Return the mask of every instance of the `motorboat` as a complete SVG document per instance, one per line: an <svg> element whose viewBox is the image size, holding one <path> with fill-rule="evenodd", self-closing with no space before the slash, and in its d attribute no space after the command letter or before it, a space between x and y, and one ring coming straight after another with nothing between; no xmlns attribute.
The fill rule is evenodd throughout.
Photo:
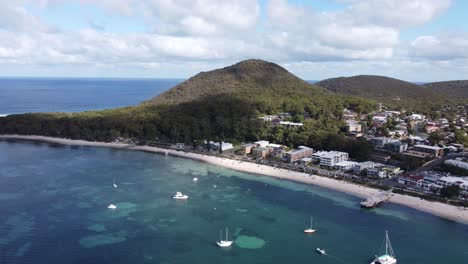
<svg viewBox="0 0 468 264"><path fill-rule="evenodd" d="M110 209L115 209L118 207L114 204L109 204L107 208Z"/></svg>

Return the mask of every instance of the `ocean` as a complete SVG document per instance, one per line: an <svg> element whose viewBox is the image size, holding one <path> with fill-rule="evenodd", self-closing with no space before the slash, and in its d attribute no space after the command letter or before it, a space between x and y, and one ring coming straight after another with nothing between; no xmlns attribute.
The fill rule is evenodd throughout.
<svg viewBox="0 0 468 264"><path fill-rule="evenodd" d="M90 147L73 147L26 141L0 141L0 263L16 264L43 263L51 264L78 263L310 263L324 264L333 263L370 263L374 255L379 253L387 229L399 263L468 263L468 226L450 221L402 206L388 203L374 210L360 209L358 198L322 188L239 172L186 159L141 152ZM124 106L102 93L85 94L94 90L79 91L75 86L75 93L94 100L81 104L101 109L113 105ZM223 249L217 247L215 241L219 239L219 231L229 227L229 237L235 241L231 248ZM127 102L143 100L133 87L114 84L105 88L120 87L120 94L134 94ZM62 99L59 105L48 105L42 108L38 102L34 111L65 111L78 108L63 105ZM308 227L312 215L317 232L309 236L302 231ZM178 201L171 198L178 190L189 196L188 201ZM51 101L56 101L53 94L61 94L61 88L57 85L49 95ZM14 106L1 110L6 113L21 112ZM316 247L324 248L329 255L320 255L315 252ZM107 209L108 204L117 204L117 210ZM192 181L193 177L199 177L197 184ZM118 188L112 186L114 178Z"/></svg>
<svg viewBox="0 0 468 264"><path fill-rule="evenodd" d="M126 106L135 105L151 98L183 81L178 79L110 79L88 78L0 78L0 115L25 113L34 112L75 112L106 109Z"/></svg>

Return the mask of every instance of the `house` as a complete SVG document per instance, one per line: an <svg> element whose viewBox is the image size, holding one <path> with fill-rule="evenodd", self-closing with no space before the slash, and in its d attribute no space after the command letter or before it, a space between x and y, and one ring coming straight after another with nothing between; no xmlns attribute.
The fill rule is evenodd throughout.
<svg viewBox="0 0 468 264"><path fill-rule="evenodd" d="M362 130L362 125L359 123L353 120L351 120L346 122L346 128L348 133L355 132L361 132Z"/></svg>
<svg viewBox="0 0 468 264"><path fill-rule="evenodd" d="M388 144L387 144L386 148L390 151L396 153L401 153L407 151L408 147L408 144L400 141L394 141Z"/></svg>
<svg viewBox="0 0 468 264"><path fill-rule="evenodd" d="M441 148L437 146L419 145L415 145L414 148L414 150L420 152L429 153L434 157L438 157L443 156L444 152L443 153L443 148Z"/></svg>
<svg viewBox="0 0 468 264"><path fill-rule="evenodd" d="M241 145L240 153L241 151L243 155L250 154L252 153L252 151L256 146L257 145L250 143L245 144Z"/></svg>
<svg viewBox="0 0 468 264"><path fill-rule="evenodd" d="M334 167L336 170L343 171L350 171L354 169L354 168L358 163L359 162L347 161L342 161L337 163L336 163Z"/></svg>
<svg viewBox="0 0 468 264"><path fill-rule="evenodd" d="M298 149L293 150L286 153L285 156L288 162L294 162L302 158L311 156L313 153L313 149L305 146L299 146Z"/></svg>
<svg viewBox="0 0 468 264"><path fill-rule="evenodd" d="M301 158L299 161L300 164L304 165L308 165L312 163L313 159L309 157L304 157L306 158Z"/></svg>
<svg viewBox="0 0 468 264"><path fill-rule="evenodd" d="M374 137L369 139L369 143L375 147L380 148L384 148L388 143L392 142L392 139L387 137Z"/></svg>

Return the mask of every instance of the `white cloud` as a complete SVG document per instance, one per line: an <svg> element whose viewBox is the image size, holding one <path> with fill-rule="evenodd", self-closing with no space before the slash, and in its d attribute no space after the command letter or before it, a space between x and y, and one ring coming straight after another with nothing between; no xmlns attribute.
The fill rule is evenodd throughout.
<svg viewBox="0 0 468 264"><path fill-rule="evenodd" d="M186 68L187 75L201 69L205 70L244 59L254 57L283 63L303 76L312 76L316 71L325 77L355 73L378 73L399 76L397 69L407 78L406 71L417 77L419 68L435 67L434 71L448 75L466 70L467 66L463 66L468 57L468 34L421 36L409 42L402 41L399 36L402 30L423 24L446 11L452 0L336 0L344 3L348 6L340 10L330 11L319 11L307 6L284 0L268 0L266 6L262 8L257 0L222 1L214 0L103 0L98 2L91 0L77 0L86 7L97 6L113 16L126 16L132 19L143 19L148 28L146 33L106 33L107 23L98 18L87 17L88 29L55 31L54 26L46 24L42 18L31 14L24 4L35 5L46 9L72 0L14 0L0 3L0 66L13 68L21 64L25 69L32 65L43 65L49 67L73 67L88 72L94 69L100 73L110 69L112 73L127 71L139 74L133 67L144 73L164 72L170 69L179 70Z"/></svg>

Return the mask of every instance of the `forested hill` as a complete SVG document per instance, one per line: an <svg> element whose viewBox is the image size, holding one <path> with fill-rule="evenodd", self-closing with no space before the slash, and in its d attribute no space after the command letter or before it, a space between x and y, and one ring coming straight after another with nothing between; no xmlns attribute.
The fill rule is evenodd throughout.
<svg viewBox="0 0 468 264"><path fill-rule="evenodd" d="M209 96L226 95L232 95L246 99L257 99L275 97L305 96L310 99L313 96L323 96L327 94L324 89L308 83L297 77L278 65L273 63L255 59L251 59L220 69L200 73L173 88L144 103L147 104L175 104L188 102Z"/></svg>
<svg viewBox="0 0 468 264"><path fill-rule="evenodd" d="M372 99L392 105L406 107L413 107L426 106L432 104L443 104L449 101L449 98L431 89L427 89L426 87L397 79L382 76L366 75L358 75L360 76L334 78L321 81L315 84L317 85L337 93L364 97Z"/></svg>
<svg viewBox="0 0 468 264"><path fill-rule="evenodd" d="M447 97L452 98L464 99L468 99L468 80L457 80L453 81L449 81L439 82L427 83L423 85L424 87L428 88L437 93L442 94Z"/></svg>
<svg viewBox="0 0 468 264"><path fill-rule="evenodd" d="M196 140L225 140L233 142L249 141L263 139L291 146L306 145L321 149L341 149L357 143L353 141L348 145L341 134L344 124L341 120L343 108L350 108L363 113L376 109L376 102L356 97L338 95L301 80L278 65L260 60L247 60L226 68L198 74L185 82L156 97L137 106L100 111L93 111L78 113L37 113L8 116L0 119L0 134L31 134L80 139L103 141L110 141L120 138L129 138L139 142L179 142L192 143ZM291 113L291 120L303 122L304 126L297 128L272 125L257 118L261 115L280 113L287 112ZM358 146L349 150L360 151Z"/></svg>

